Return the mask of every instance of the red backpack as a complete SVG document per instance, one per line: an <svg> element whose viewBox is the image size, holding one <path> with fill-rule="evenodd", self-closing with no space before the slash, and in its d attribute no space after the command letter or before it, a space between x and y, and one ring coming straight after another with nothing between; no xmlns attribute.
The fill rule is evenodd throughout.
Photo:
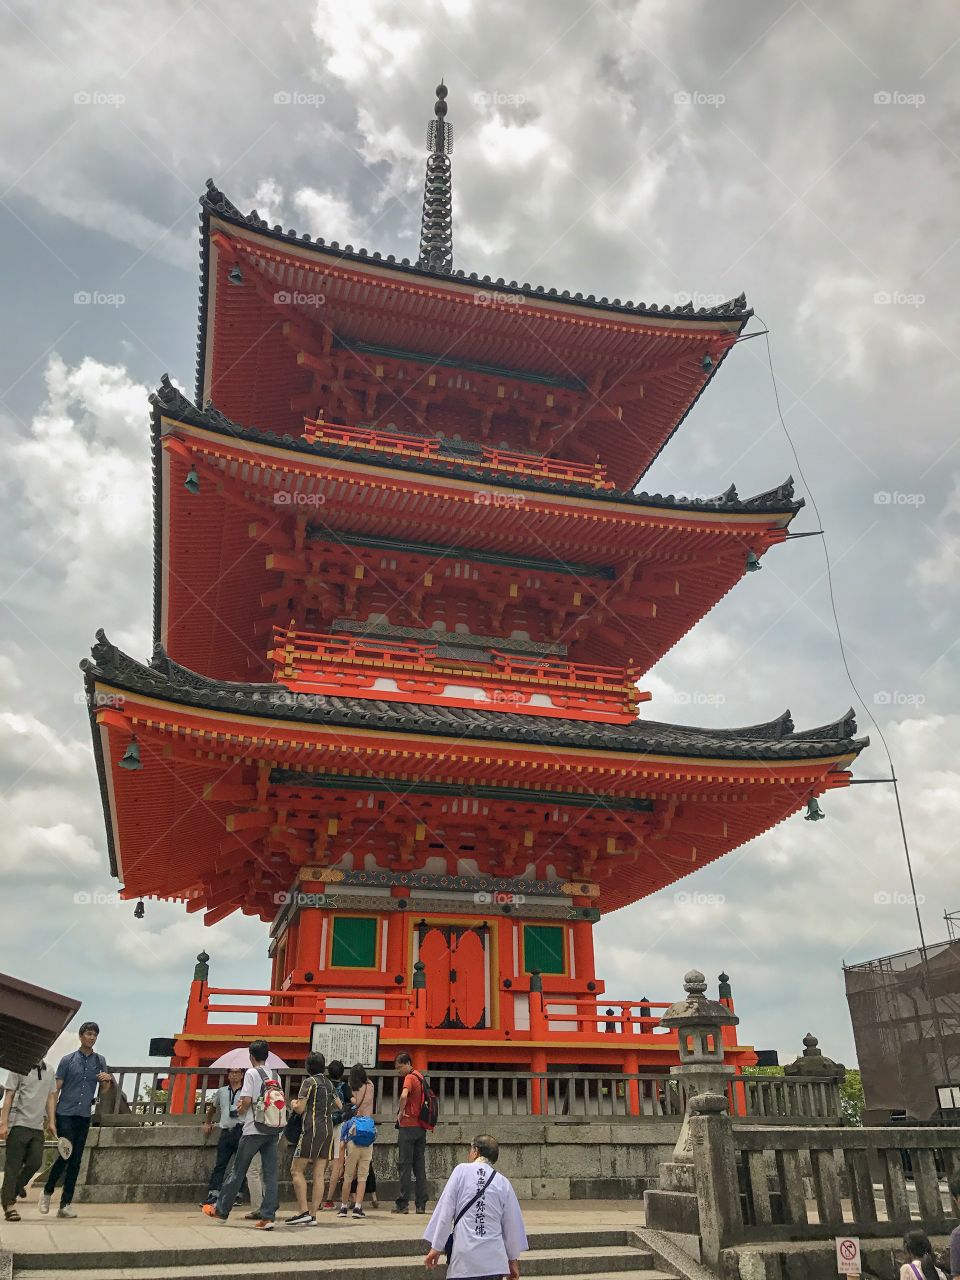
<svg viewBox="0 0 960 1280"><path fill-rule="evenodd" d="M439 1099L426 1077L418 1071L411 1072L420 1080L422 1094L418 1119L420 1127L431 1132L437 1124L439 1112Z"/></svg>

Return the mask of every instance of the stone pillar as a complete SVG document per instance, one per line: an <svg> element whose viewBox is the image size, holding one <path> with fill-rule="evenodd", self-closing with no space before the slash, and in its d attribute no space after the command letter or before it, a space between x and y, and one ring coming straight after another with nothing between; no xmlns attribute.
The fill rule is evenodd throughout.
<svg viewBox="0 0 960 1280"><path fill-rule="evenodd" d="M731 1121L726 1113L727 1101L725 1095L705 1092L691 1099L689 1113L694 1182L698 1206L702 1261L717 1270L723 1249L738 1241L742 1232L742 1222Z"/></svg>

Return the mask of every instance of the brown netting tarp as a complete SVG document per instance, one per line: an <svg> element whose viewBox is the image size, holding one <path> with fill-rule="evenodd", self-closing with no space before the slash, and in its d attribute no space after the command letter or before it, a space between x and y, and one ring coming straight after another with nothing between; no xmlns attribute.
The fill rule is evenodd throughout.
<svg viewBox="0 0 960 1280"><path fill-rule="evenodd" d="M845 967L845 984L867 1110L903 1111L916 1121L928 1121L937 1115L937 1087L947 1084L920 949ZM960 939L927 947L930 987L935 999L949 1078L955 1085L960 1083Z"/></svg>

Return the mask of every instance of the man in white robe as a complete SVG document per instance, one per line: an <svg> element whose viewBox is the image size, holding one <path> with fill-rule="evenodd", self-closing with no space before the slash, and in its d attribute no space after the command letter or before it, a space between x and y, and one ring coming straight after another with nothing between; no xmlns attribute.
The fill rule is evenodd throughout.
<svg viewBox="0 0 960 1280"><path fill-rule="evenodd" d="M457 1165L440 1195L424 1236L431 1247L425 1259L427 1268L435 1267L445 1250L448 1238L453 1231L452 1260L448 1259L447 1280L496 1280L508 1275L514 1280L520 1280L519 1256L529 1247L518 1200L509 1180L493 1168L499 1155L498 1142L487 1134L473 1139L468 1162ZM465 1208L465 1212L454 1229L455 1219ZM481 1189L484 1193L471 1204Z"/></svg>

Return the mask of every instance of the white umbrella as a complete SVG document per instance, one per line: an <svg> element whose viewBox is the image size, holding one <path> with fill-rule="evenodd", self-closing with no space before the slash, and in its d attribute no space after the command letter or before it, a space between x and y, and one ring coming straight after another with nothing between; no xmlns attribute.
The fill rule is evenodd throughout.
<svg viewBox="0 0 960 1280"><path fill-rule="evenodd" d="M251 1066L248 1047L238 1047L225 1053L210 1064L207 1070L221 1070L238 1069L245 1070ZM275 1054L270 1051L265 1066L273 1070L287 1068L288 1064Z"/></svg>

